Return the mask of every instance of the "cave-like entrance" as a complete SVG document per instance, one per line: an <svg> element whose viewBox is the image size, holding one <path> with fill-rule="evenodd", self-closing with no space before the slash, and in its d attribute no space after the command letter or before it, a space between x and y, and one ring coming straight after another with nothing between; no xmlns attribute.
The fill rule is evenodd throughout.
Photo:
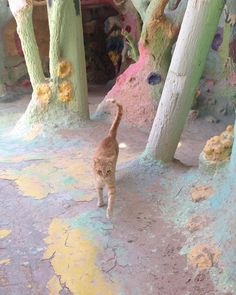
<svg viewBox="0 0 236 295"><path fill-rule="evenodd" d="M121 18L118 12L109 4L102 4L98 5L86 5L82 7L83 19L84 39L86 59L87 69L87 76L89 84L102 84L106 83L110 80L113 80L119 72L121 63L121 54L124 46L124 42L121 33Z"/></svg>

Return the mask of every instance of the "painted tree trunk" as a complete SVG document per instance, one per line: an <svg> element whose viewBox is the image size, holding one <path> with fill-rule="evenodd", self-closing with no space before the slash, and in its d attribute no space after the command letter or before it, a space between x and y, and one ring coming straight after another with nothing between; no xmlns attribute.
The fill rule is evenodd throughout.
<svg viewBox="0 0 236 295"><path fill-rule="evenodd" d="M12 17L11 11L7 5L7 1L5 0L1 0L0 3L0 97L4 97L6 94L6 88L4 84L5 80L5 56L3 40L3 29L4 27Z"/></svg>
<svg viewBox="0 0 236 295"><path fill-rule="evenodd" d="M66 2L64 1L55 1L52 7L48 6L49 23L50 35L50 50L49 48L50 64L49 66L50 70L50 78L54 80L57 78L57 66L60 61L60 55L61 55L60 51L62 46L61 38L61 36L63 17Z"/></svg>
<svg viewBox="0 0 236 295"><path fill-rule="evenodd" d="M233 26L226 22L227 17L224 11L221 17L221 19L214 37L205 68L200 84L201 86L201 94L196 105L200 116L207 116L214 122L224 119L226 115L230 116L234 116L234 104L233 102L235 94L235 88L236 82L235 75L236 63L235 65L230 50L230 44L233 40Z"/></svg>
<svg viewBox="0 0 236 295"><path fill-rule="evenodd" d="M33 25L32 16L33 6L29 6L19 11L15 16L17 27L17 32L20 38L23 51L30 79L33 89L35 89L38 84L43 83L45 79L42 66L38 48L36 40Z"/></svg>
<svg viewBox="0 0 236 295"><path fill-rule="evenodd" d="M183 21L167 77L157 112L151 131L146 149L146 153L156 160L167 161L171 161L173 158L191 106L207 57L224 5L224 0L216 0L213 2L210 0L189 0L186 12Z"/></svg>
<svg viewBox="0 0 236 295"><path fill-rule="evenodd" d="M0 97L4 97L6 93L6 88L4 84L5 80L4 78L5 72L5 64L4 62L5 56L3 43L2 32L1 27L0 30Z"/></svg>
<svg viewBox="0 0 236 295"><path fill-rule="evenodd" d="M88 96L87 78L86 71L85 53L84 46L83 36L82 17L80 11L80 15L74 15L74 18L70 17L74 11L74 2L69 0L66 4L66 9L68 12L65 16L64 22L64 26L62 28L62 55L65 60L71 61L72 65L72 71L71 80L74 86L75 97L76 99L71 101L70 106L71 111L78 112L81 119L89 119Z"/></svg>
<svg viewBox="0 0 236 295"><path fill-rule="evenodd" d="M226 4L223 12L209 52L208 57L199 87L201 93L193 107L197 109L199 117L206 117L207 121L214 123L220 121L224 121L226 116L234 117L234 107L236 80L236 67L234 55L236 38L234 31L235 30L236 14L236 1L232 0L226 0Z"/></svg>
<svg viewBox="0 0 236 295"><path fill-rule="evenodd" d="M17 22L17 28L21 41L30 78L33 88L33 95L27 110L17 124L14 131L21 132L29 130L37 126L41 126L45 131L57 127L63 127L78 126L79 121L85 120L89 118L87 95L87 86L82 24L81 14L76 11L73 0L60 0L52 2L52 6L48 6L48 11L50 35L50 49L49 53L50 63L50 78L46 79L44 76L38 49L35 38L32 21L32 5L27 0L18 11L13 12ZM13 5L10 9L14 10Z"/></svg>
<svg viewBox="0 0 236 295"><path fill-rule="evenodd" d="M123 120L130 125L134 125L140 127L150 127L153 121L164 84L171 58L171 54L172 46L176 40L179 29L185 9L185 6L187 1L183 0L183 3L175 13L169 14L168 17L164 14L164 10L168 1L166 0L152 0L147 8L135 1L134 5L138 10L144 21L140 40L139 41L139 60L134 64L130 65L128 69L118 77L114 86L96 110L95 117L99 117L103 115L111 112L109 104L106 103L106 99L113 98L123 104L125 111L123 116ZM176 16L177 14L181 15L177 20Z"/></svg>

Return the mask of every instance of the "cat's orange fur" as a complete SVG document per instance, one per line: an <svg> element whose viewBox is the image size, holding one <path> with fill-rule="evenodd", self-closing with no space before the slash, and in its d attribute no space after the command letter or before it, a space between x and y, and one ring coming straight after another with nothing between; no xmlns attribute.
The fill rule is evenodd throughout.
<svg viewBox="0 0 236 295"><path fill-rule="evenodd" d="M95 152L93 160L93 167L95 178L96 184L96 188L98 195L98 206L100 207L104 205L103 196L103 189L106 185L108 189L108 198L107 215L106 213L107 218L111 218L114 205L116 189L115 178L115 174L116 166L119 150L117 139L116 141L117 130L122 117L123 109L122 105L121 105L114 100L109 101L117 105L117 112L115 118L109 131L107 137L104 138L98 146Z"/></svg>

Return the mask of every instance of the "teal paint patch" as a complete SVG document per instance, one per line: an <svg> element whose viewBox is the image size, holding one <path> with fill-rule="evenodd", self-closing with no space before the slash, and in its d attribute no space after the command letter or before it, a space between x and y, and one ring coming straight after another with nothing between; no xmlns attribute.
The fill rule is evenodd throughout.
<svg viewBox="0 0 236 295"><path fill-rule="evenodd" d="M116 251L117 263L121 266L125 267L125 266L129 265L129 259L127 250L124 248L120 247L116 249Z"/></svg>
<svg viewBox="0 0 236 295"><path fill-rule="evenodd" d="M77 183L77 182L74 178L70 177L66 177L63 181L64 184L67 185L72 185Z"/></svg>
<svg viewBox="0 0 236 295"><path fill-rule="evenodd" d="M108 230L112 230L113 228L113 224L108 220L104 219L104 214L105 213L100 210L95 210L97 211L89 211L82 214L77 218L69 220L67 220L67 222L70 226L71 228L76 229L84 229L88 232L89 232L91 239L94 235L98 235L98 234L106 236ZM101 220L103 219L104 221Z"/></svg>
<svg viewBox="0 0 236 295"><path fill-rule="evenodd" d="M236 206L236 197L235 193L236 187L235 180L232 179L232 175L230 175L230 170L221 171L215 180L218 185L218 192L212 202L211 214L215 219L211 225L211 229L213 234L213 239L215 243L220 249L222 251L221 260L224 266L222 274L217 276L213 278L219 288L223 290L225 284L229 290L228 291L236 290L236 270L235 266L236 256L235 246L236 238L235 224L236 220L235 218Z"/></svg>
<svg viewBox="0 0 236 295"><path fill-rule="evenodd" d="M165 201L161 205L161 209L164 215L165 219L169 219L177 225L186 236L186 242L184 246L180 251L181 256L189 253L192 248L199 244L208 244L216 247L221 251L219 268L215 267L210 269L211 278L218 290L225 292L234 292L236 289L236 270L235 266L236 256L235 246L236 242L236 235L235 226L236 220L235 216L236 208L236 192L235 174L232 173L232 163L221 167L216 170L214 176L203 173L197 169L193 169L188 171L182 176L173 181L164 178L160 181L162 186L167 189L172 187L171 193L165 196ZM190 191L192 187L200 185L209 185L213 187L214 193L210 199L195 203L191 201ZM209 222L202 228L192 233L188 231L186 226L189 220L196 216L208 216Z"/></svg>

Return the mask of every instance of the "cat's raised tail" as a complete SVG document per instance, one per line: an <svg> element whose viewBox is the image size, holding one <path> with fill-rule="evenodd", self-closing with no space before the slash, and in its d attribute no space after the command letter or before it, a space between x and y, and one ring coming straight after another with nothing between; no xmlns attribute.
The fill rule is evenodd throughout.
<svg viewBox="0 0 236 295"><path fill-rule="evenodd" d="M113 99L109 100L111 99L107 100L108 101L112 103L116 104L117 108L117 110L115 118L110 129L108 133L108 136L112 136L110 137L116 138L117 130L121 120L123 113L123 109L122 105L116 102L117 101Z"/></svg>

